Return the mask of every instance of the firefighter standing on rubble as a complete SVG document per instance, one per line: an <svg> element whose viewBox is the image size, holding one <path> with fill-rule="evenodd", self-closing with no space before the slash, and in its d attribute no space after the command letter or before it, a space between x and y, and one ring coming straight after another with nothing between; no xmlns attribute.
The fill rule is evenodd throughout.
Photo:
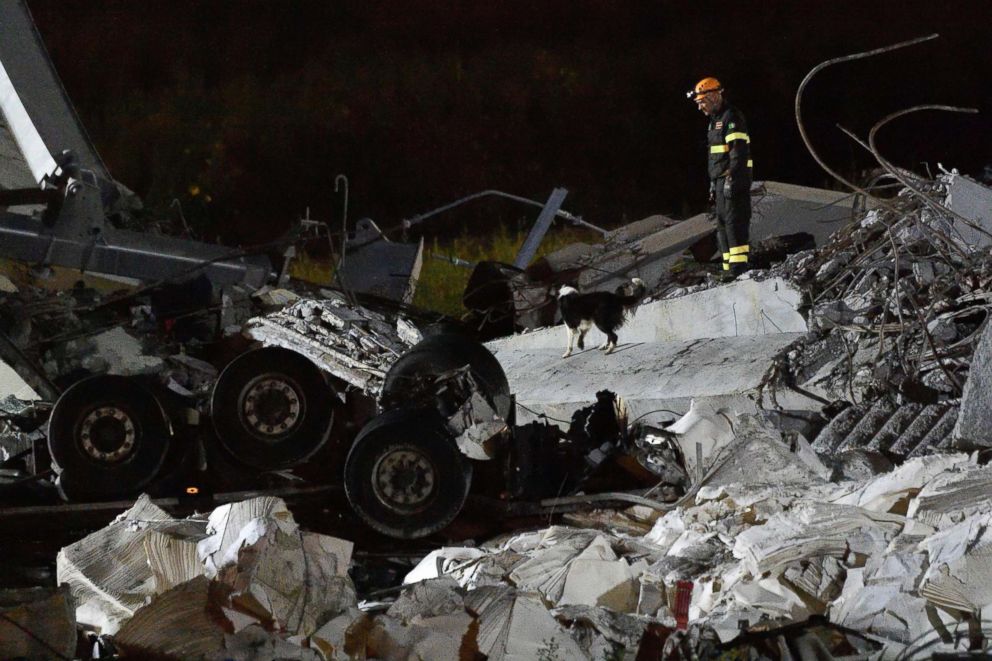
<svg viewBox="0 0 992 661"><path fill-rule="evenodd" d="M723 261L723 269L732 278L748 270L749 240L749 228L751 215L750 190L752 175L752 163L749 144L750 140L743 115L725 100L722 86L716 78L708 77L699 81L687 95L710 120L708 130L708 173L710 181L709 195L710 203L715 205L717 220L717 238Z"/></svg>

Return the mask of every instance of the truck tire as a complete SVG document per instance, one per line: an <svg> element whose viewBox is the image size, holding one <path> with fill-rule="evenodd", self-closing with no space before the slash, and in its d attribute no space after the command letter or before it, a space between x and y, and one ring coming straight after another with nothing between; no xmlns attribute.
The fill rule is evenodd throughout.
<svg viewBox="0 0 992 661"><path fill-rule="evenodd" d="M156 397L136 380L120 376L104 375L85 379L68 388L56 402L49 420L48 446L56 470L73 489L63 489L63 497L69 496L75 501L127 495L137 492L155 478L163 464L170 445L171 430L168 418Z"/></svg>
<svg viewBox="0 0 992 661"><path fill-rule="evenodd" d="M246 352L227 365L218 378L211 397L211 417L214 430L221 445L241 463L259 470L276 470L288 468L303 462L319 450L329 438L333 423L336 402L334 392L317 366L301 354L279 347L267 347Z"/></svg>
<svg viewBox="0 0 992 661"><path fill-rule="evenodd" d="M404 394L410 379L424 375L436 376L468 364L474 379L492 400L498 414L505 419L509 417L511 406L510 389L504 370L493 354L480 343L457 333L444 333L426 338L415 345L392 365L385 377L379 404L386 410L406 405Z"/></svg>
<svg viewBox="0 0 992 661"><path fill-rule="evenodd" d="M351 448L345 466L345 489L348 500L356 514L373 529L394 538L411 539L423 537L446 527L462 509L471 485L472 467L445 430L437 414L431 410L402 408L389 411L372 420L359 434Z"/></svg>

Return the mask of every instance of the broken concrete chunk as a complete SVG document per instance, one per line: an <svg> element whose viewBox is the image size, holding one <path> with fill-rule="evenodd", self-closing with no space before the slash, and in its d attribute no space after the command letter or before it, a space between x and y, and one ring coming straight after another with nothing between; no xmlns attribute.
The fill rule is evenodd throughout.
<svg viewBox="0 0 992 661"><path fill-rule="evenodd" d="M988 511L968 518L956 525L936 533L920 543L920 547L926 550L929 557L929 564L920 582L919 593L931 603L949 609L971 613L978 612L992 603L992 534L990 528L992 513Z"/></svg>
<svg viewBox="0 0 992 661"><path fill-rule="evenodd" d="M923 485L919 492L909 505L907 515L925 524L941 529L960 523L970 516L987 511L992 507L989 501L989 494L992 487L992 467L971 465L960 461L945 471L935 475Z"/></svg>
<svg viewBox="0 0 992 661"><path fill-rule="evenodd" d="M773 515L764 525L751 527L737 536L733 546L733 553L752 576L759 576L763 573L808 557L826 555L846 559L852 550L866 557L884 549L890 539L903 529L903 519L899 516L870 512L854 507L806 501L796 505L789 511Z"/></svg>
<svg viewBox="0 0 992 661"><path fill-rule="evenodd" d="M149 604L137 609L133 617L123 623L114 638L115 645L125 654L147 658L180 658L184 659L217 658L225 645L225 635L231 625L220 608L226 597L226 587L201 576L154 597Z"/></svg>
<svg viewBox="0 0 992 661"><path fill-rule="evenodd" d="M269 308L281 308L296 302L300 299L300 296L289 290L281 288L274 288L267 286L255 291L251 297L255 299L262 305Z"/></svg>
<svg viewBox="0 0 992 661"><path fill-rule="evenodd" d="M240 548L236 564L223 566L216 578L231 587L230 602L237 609L262 619L273 621L278 629L307 637L328 619L357 604L354 588L346 575L352 544L323 535L295 531L288 533L278 527L271 527L260 538Z"/></svg>
<svg viewBox="0 0 992 661"><path fill-rule="evenodd" d="M926 602L913 593L927 563L926 554L916 548L919 538L901 536L894 540L886 553L873 556L863 568L849 568L841 595L830 607L829 617L831 621L843 626L905 644L918 643L937 636L927 613Z"/></svg>
<svg viewBox="0 0 992 661"><path fill-rule="evenodd" d="M104 633L112 633L140 607L155 591L155 580L145 548L145 538L156 532L166 532L177 524L170 515L153 504L144 494L136 502L134 506L118 517L108 526L61 550L57 559L57 573L58 581L69 585L76 603L78 620L97 628Z"/></svg>
<svg viewBox="0 0 992 661"><path fill-rule="evenodd" d="M368 637L368 648L370 655L385 661L427 661L431 659L474 659L480 650L476 641L478 626L477 620L467 613L462 611L440 616L419 618L406 624L388 616L379 616L371 627Z"/></svg>
<svg viewBox="0 0 992 661"><path fill-rule="evenodd" d="M197 555L197 540L150 531L143 539L145 555L154 580L154 593L161 593L205 573L204 568Z"/></svg>
<svg viewBox="0 0 992 661"><path fill-rule="evenodd" d="M348 659L364 659L366 650L366 638L367 630L371 625L371 620L356 608L349 608L323 625L310 636L310 645L320 653L324 661L336 661Z"/></svg>
<svg viewBox="0 0 992 661"><path fill-rule="evenodd" d="M415 334L387 321L382 315L363 307L352 304L340 297L319 300L302 299L268 315L251 318L244 328L245 335L266 345L286 348L306 356L320 368L375 397L381 388L385 373L393 362L412 345L408 342Z"/></svg>
<svg viewBox="0 0 992 661"><path fill-rule="evenodd" d="M634 653L639 649L644 633L650 623L649 619L615 612L606 608L582 606L566 606L553 609L552 613L559 621L569 625L569 631L586 653L590 659L625 658L625 655Z"/></svg>
<svg viewBox="0 0 992 661"><path fill-rule="evenodd" d="M40 395L27 382L21 375L5 362L0 359L0 397L6 398L12 397L18 400L33 401L41 399Z"/></svg>
<svg viewBox="0 0 992 661"><path fill-rule="evenodd" d="M910 500L919 493L921 489L937 476L968 462L968 456L961 454L950 455L935 455L910 459L890 472L872 478L849 493L839 497L832 502L857 506L867 510L901 514L906 513L910 505Z"/></svg>
<svg viewBox="0 0 992 661"><path fill-rule="evenodd" d="M404 577L404 584L411 584L453 573L457 568L466 566L479 559L487 556L486 552L474 547L445 547L432 551L419 562L417 566Z"/></svg>
<svg viewBox="0 0 992 661"><path fill-rule="evenodd" d="M418 617L427 618L464 611L464 601L457 581L449 577L441 577L418 582L405 589L400 596L388 610L387 615L406 623Z"/></svg>
<svg viewBox="0 0 992 661"><path fill-rule="evenodd" d="M282 499L271 497L259 497L218 507L209 516L205 529L208 536L198 544L198 553L210 577L215 576L222 567L236 563L238 554L242 547L250 546L259 540L271 529L278 529L288 535L296 534L298 527Z"/></svg>
<svg viewBox="0 0 992 661"><path fill-rule="evenodd" d="M964 385L960 412L953 433L955 445L963 449L992 447L992 324L986 324L971 361L968 379Z"/></svg>
<svg viewBox="0 0 992 661"><path fill-rule="evenodd" d="M130 334L122 328L117 327L95 336L90 339L92 346L92 352L85 360L95 360L100 361L105 369L95 369L91 371L105 371L109 374L127 376L157 373L165 363L161 357L147 354L144 349L140 340Z"/></svg>
<svg viewBox="0 0 992 661"><path fill-rule="evenodd" d="M478 649L492 661L504 661L547 658L574 659L588 659L586 655L576 642L555 619L543 604L539 595L532 593L508 591L501 594L480 610L478 617Z"/></svg>
<svg viewBox="0 0 992 661"><path fill-rule="evenodd" d="M675 434L691 478L694 482L698 482L706 471L711 467L721 453L731 444L735 437L732 421L732 415L729 411L716 409L710 403L693 399L687 413L674 423L667 427L666 431Z"/></svg>

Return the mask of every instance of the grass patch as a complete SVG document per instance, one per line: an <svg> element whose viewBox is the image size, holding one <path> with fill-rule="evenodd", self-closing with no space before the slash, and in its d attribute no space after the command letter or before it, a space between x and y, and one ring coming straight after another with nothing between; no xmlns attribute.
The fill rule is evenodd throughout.
<svg viewBox="0 0 992 661"><path fill-rule="evenodd" d="M442 242L435 239L425 246L424 263L414 300L416 306L459 317L467 312L461 303L462 295L471 273L471 268L455 265L432 255L454 256L470 262L493 261L512 263L519 249L527 235L527 231L510 231L504 224L488 235L470 234L467 230L453 240ZM578 242L595 243L601 239L592 231L569 228L552 228L545 237L537 252L537 257L553 252L567 245Z"/></svg>
<svg viewBox="0 0 992 661"><path fill-rule="evenodd" d="M413 302L418 307L458 317L468 312L462 304L462 295L472 271L471 267L458 266L433 255L457 257L468 262L491 261L512 263L527 234L525 230L512 231L504 225L499 225L493 232L484 235L463 230L462 234L450 240L441 241L436 238L425 243L423 266ZM303 252L291 262L290 273L292 277L319 285L333 285L333 262L329 259L312 257ZM597 243L601 238L593 231L570 228L552 228L539 247L536 258L576 242Z"/></svg>
<svg viewBox="0 0 992 661"><path fill-rule="evenodd" d="M289 271L290 276L300 280L318 285L331 286L334 272L334 262L329 258L315 258L303 251L299 251L296 257L290 262Z"/></svg>

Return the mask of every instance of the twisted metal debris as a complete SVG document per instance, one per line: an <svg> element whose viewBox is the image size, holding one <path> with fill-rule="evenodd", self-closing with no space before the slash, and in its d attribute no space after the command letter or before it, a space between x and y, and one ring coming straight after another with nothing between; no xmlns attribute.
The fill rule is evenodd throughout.
<svg viewBox="0 0 992 661"><path fill-rule="evenodd" d="M816 152L802 122L802 95L811 78L827 66L881 54L936 38L934 34L882 48L829 60L812 69L797 89L795 112L798 128L811 155L824 170L863 199L862 211L852 224L834 234L830 243L818 251L798 253L772 271L777 275L787 275L803 288L811 307L811 326L820 332L789 355L792 370L799 368L800 382L825 364L826 356L840 355L826 391L833 397L855 402L883 398L927 402L960 398L979 331L984 327L991 299L992 261L987 252L969 244L960 233L965 227L991 238L990 231L948 207L948 188L958 174L945 171L934 179L917 175L895 166L880 153L875 142L879 130L895 119L924 109L971 114L976 109L937 105L922 105L895 112L876 123L869 132L867 144L845 131L873 154L883 171L863 187L851 182L830 168ZM894 197L880 196L894 185L902 187Z"/></svg>

